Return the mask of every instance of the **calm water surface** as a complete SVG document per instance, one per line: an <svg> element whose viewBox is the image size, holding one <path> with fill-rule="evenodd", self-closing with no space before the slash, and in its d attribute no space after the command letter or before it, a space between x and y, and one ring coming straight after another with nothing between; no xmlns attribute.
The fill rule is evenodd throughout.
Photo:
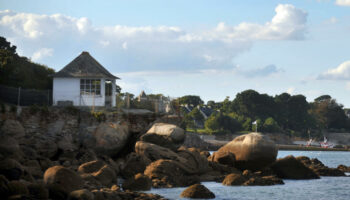
<svg viewBox="0 0 350 200"><path fill-rule="evenodd" d="M203 182L202 184L215 193L217 199L230 199L239 200L243 199L252 200L272 199L301 200L305 199L310 200L350 200L350 177L321 177L321 179L311 180L284 180L285 184L284 185L270 186L224 186L220 183L210 182ZM278 156L280 158L289 155L299 156L303 155L312 158L317 158L326 165L330 167L336 167L340 164L344 164L350 167L350 152L301 151L279 151ZM169 199L185 199L180 197L181 192L186 188L171 188L169 189L153 189L149 192L159 194Z"/></svg>

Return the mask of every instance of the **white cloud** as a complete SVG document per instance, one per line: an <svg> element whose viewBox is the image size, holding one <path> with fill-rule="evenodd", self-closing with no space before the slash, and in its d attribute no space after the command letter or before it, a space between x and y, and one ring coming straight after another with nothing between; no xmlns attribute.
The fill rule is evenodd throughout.
<svg viewBox="0 0 350 200"><path fill-rule="evenodd" d="M94 55L103 55L103 63L107 66L118 67L118 71L166 70L201 70L210 68L221 70L234 68L233 59L238 55L250 50L256 40L294 40L303 39L306 32L306 24L307 12L288 4L275 7L275 16L269 21L263 24L243 22L235 26L231 26L224 23L220 23L211 29L188 31L172 26L124 26L119 24L110 26L94 26L89 19L84 17L76 18L60 14L44 15L25 13L18 13L8 10L0 11L0 31L5 38L10 38L18 48L18 52L23 52L25 56L30 56L38 60L43 56L39 53L35 56L35 50L50 47L54 49L56 55L48 60L48 66L57 65L58 70L64 66L63 60L79 54L83 50L90 51Z"/></svg>
<svg viewBox="0 0 350 200"><path fill-rule="evenodd" d="M239 25L232 27L228 26L222 22L217 25L216 31L220 37L224 36L225 40L228 41L231 39L238 39L236 38L245 39L268 40L284 40L303 39L306 31L307 13L304 11L293 6L289 4L279 4L275 9L276 13L272 20L262 25L245 22L240 23Z"/></svg>
<svg viewBox="0 0 350 200"><path fill-rule="evenodd" d="M54 50L50 48L42 48L35 52L34 53L31 58L34 61L38 61L46 57L49 57L53 55Z"/></svg>
<svg viewBox="0 0 350 200"><path fill-rule="evenodd" d="M128 44L129 43L125 42L122 44L122 48L126 50L128 49Z"/></svg>
<svg viewBox="0 0 350 200"><path fill-rule="evenodd" d="M336 0L335 4L339 6L350 6L350 0Z"/></svg>
<svg viewBox="0 0 350 200"><path fill-rule="evenodd" d="M293 95L295 91L295 87L291 87L287 89L287 93L291 95Z"/></svg>
<svg viewBox="0 0 350 200"><path fill-rule="evenodd" d="M346 90L350 91L350 81L349 81L347 82L346 83L345 87L346 89Z"/></svg>
<svg viewBox="0 0 350 200"><path fill-rule="evenodd" d="M332 69L330 69L323 73L318 76L317 78L323 80L321 79L334 80L350 80L350 61L346 61L342 63L337 67Z"/></svg>
<svg viewBox="0 0 350 200"><path fill-rule="evenodd" d="M278 73L283 72L283 70L276 67L276 66L272 64L264 67L254 69L245 71L243 71L243 74L248 77L265 77L274 74Z"/></svg>
<svg viewBox="0 0 350 200"><path fill-rule="evenodd" d="M325 24L335 24L339 21L338 20L336 17L332 17L324 21Z"/></svg>

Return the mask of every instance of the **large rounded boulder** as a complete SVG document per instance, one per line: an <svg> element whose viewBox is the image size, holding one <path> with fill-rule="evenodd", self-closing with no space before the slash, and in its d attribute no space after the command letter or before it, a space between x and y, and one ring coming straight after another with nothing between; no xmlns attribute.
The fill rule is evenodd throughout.
<svg viewBox="0 0 350 200"><path fill-rule="evenodd" d="M234 154L235 158L234 167L241 169L249 169L255 171L263 168L272 163L276 160L278 149L275 143L266 136L259 133L252 133L243 135L237 137L233 140L219 149L217 154L221 154L226 155L222 152L229 152Z"/></svg>
<svg viewBox="0 0 350 200"><path fill-rule="evenodd" d="M130 134L126 125L121 125L116 123L106 122L107 123L102 123L89 135L85 137L84 138L84 142L85 146L89 147L94 148L96 152L104 155L111 156L116 156L121 149L125 146L129 138Z"/></svg>
<svg viewBox="0 0 350 200"><path fill-rule="evenodd" d="M122 170L121 171L121 175L125 178L129 178L139 173L143 173L146 168L151 162L151 160L146 157L147 156L136 154L135 152L131 152L133 153L128 154L126 158L125 165L124 165Z"/></svg>
<svg viewBox="0 0 350 200"><path fill-rule="evenodd" d="M311 169L306 166L300 161L295 158L295 157L290 155L284 158L279 159L274 163L270 166L273 171L279 178L286 179L316 179L320 177Z"/></svg>
<svg viewBox="0 0 350 200"><path fill-rule="evenodd" d="M6 120L1 128L0 133L4 136L8 136L16 138L20 138L24 136L25 136L25 131L22 125L19 121L10 119Z"/></svg>
<svg viewBox="0 0 350 200"><path fill-rule="evenodd" d="M81 189L83 186L83 181L77 173L69 169L62 166L53 166L46 170L44 174L44 184L46 184L46 186L50 188L50 192L54 192L61 191L67 194L75 190Z"/></svg>
<svg viewBox="0 0 350 200"><path fill-rule="evenodd" d="M102 184L102 185L109 186L114 182L116 181L116 173L114 169L109 165L104 162L99 160L94 160L96 161L91 161L83 164L79 166L78 171L78 172L83 179L87 179L88 180L91 178L93 178Z"/></svg>
<svg viewBox="0 0 350 200"><path fill-rule="evenodd" d="M146 157L152 161L155 161L160 159L164 159L175 160L184 163L188 161L173 151L167 148L154 144L142 141L138 141L135 145L135 152L140 155Z"/></svg>
<svg viewBox="0 0 350 200"><path fill-rule="evenodd" d="M247 178L241 174L239 173L233 173L228 175L227 175L223 181L222 183L223 185L232 186L243 185L247 180Z"/></svg>
<svg viewBox="0 0 350 200"><path fill-rule="evenodd" d="M23 168L20 163L19 164L16 160L8 158L9 159L5 159L1 161L0 162L0 174L4 175L8 180L19 180L23 174L24 172Z"/></svg>
<svg viewBox="0 0 350 200"><path fill-rule="evenodd" d="M164 123L155 123L147 132L147 133L142 136L141 135L141 140L147 142L159 145L170 149L175 150L180 147L183 143L185 139L185 137L184 130L176 125Z"/></svg>
<svg viewBox="0 0 350 200"><path fill-rule="evenodd" d="M203 199L211 199L215 198L215 194L212 192L207 188L203 185L199 184L194 184L186 189L181 193L181 197L186 198Z"/></svg>
<svg viewBox="0 0 350 200"><path fill-rule="evenodd" d="M160 159L148 165L144 172L145 175L149 177L152 181L152 186L156 188L163 188L182 187L191 185L199 182L199 177L195 175L191 174L191 171L188 171L187 167L186 167L182 164L176 161L172 160L168 160Z"/></svg>
<svg viewBox="0 0 350 200"><path fill-rule="evenodd" d="M143 174L139 173L135 175L135 176L128 179L123 182L122 186L124 190L140 191L144 191L149 190L151 189L152 183L151 179L147 176Z"/></svg>

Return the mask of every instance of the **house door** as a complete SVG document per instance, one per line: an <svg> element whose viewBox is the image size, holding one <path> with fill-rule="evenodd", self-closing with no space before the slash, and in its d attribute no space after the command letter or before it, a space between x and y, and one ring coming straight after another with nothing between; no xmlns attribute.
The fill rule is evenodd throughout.
<svg viewBox="0 0 350 200"><path fill-rule="evenodd" d="M111 107L112 105L112 82L110 81L106 81L105 84L105 106Z"/></svg>

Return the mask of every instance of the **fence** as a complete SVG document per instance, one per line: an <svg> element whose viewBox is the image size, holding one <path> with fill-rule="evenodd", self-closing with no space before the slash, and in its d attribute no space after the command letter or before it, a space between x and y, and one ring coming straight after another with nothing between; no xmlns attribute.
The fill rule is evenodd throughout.
<svg viewBox="0 0 350 200"><path fill-rule="evenodd" d="M0 86L0 100L7 103L23 106L38 105L52 105L52 91L50 90L45 90L27 89L23 89L19 87L18 88L1 85Z"/></svg>

